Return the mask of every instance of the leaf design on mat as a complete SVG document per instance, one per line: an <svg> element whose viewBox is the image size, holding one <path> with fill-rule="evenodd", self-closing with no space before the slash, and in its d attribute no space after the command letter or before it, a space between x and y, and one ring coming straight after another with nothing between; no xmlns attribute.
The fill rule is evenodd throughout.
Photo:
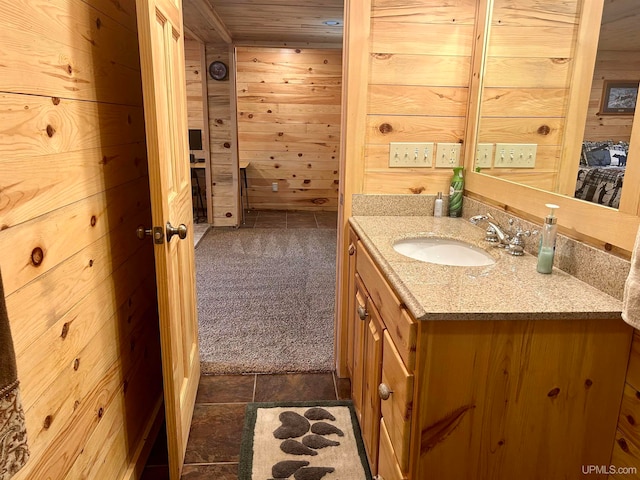
<svg viewBox="0 0 640 480"><path fill-rule="evenodd" d="M307 410L303 415L310 420L327 420L335 421L336 419L331 413L324 409L319 407L314 407Z"/></svg>
<svg viewBox="0 0 640 480"><path fill-rule="evenodd" d="M321 435L325 435L336 434L341 437L345 436L344 435L343 431L333 425L329 424L325 422L315 422L311 427L311 432L315 434Z"/></svg>
<svg viewBox="0 0 640 480"><path fill-rule="evenodd" d="M314 456L318 454L316 451L309 448L298 441L290 439L288 439L281 443L280 448L283 452L294 455L309 455Z"/></svg>
<svg viewBox="0 0 640 480"><path fill-rule="evenodd" d="M291 411L284 411L279 416L282 425L273 432L274 437L278 439L283 439L299 437L305 434L309 431L310 425L309 421L301 415Z"/></svg>
<svg viewBox="0 0 640 480"><path fill-rule="evenodd" d="M272 476L276 479L285 479L290 477L293 473L297 471L301 468L309 465L309 461L300 461L288 460L279 462L272 467Z"/></svg>
<svg viewBox="0 0 640 480"><path fill-rule="evenodd" d="M295 472L294 476L295 480L319 480L324 477L327 473L331 473L335 471L335 469L330 467L304 467Z"/></svg>
<svg viewBox="0 0 640 480"><path fill-rule="evenodd" d="M302 440L302 443L306 446L316 450L331 446L339 446L340 442L329 440L322 436L314 434L305 436Z"/></svg>

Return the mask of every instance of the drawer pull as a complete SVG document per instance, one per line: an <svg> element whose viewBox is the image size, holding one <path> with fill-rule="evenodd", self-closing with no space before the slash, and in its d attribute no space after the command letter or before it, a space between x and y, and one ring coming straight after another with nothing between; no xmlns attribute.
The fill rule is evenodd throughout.
<svg viewBox="0 0 640 480"><path fill-rule="evenodd" d="M348 253L351 257L352 256L355 254L356 250L356 248L354 244L350 244L348 248Z"/></svg>
<svg viewBox="0 0 640 480"><path fill-rule="evenodd" d="M388 400L393 392L386 384L382 383L381 383L378 388L379 397L383 400Z"/></svg>
<svg viewBox="0 0 640 480"><path fill-rule="evenodd" d="M364 321L368 315L368 313L365 307L363 306L358 306L357 309L359 318Z"/></svg>

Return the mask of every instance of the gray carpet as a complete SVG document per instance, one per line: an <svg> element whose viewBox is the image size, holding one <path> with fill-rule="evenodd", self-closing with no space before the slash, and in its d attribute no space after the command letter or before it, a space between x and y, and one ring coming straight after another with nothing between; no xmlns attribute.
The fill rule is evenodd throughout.
<svg viewBox="0 0 640 480"><path fill-rule="evenodd" d="M200 353L202 373L270 373L324 371L333 370L333 349L336 231L332 229L268 229L210 230L196 248Z"/></svg>

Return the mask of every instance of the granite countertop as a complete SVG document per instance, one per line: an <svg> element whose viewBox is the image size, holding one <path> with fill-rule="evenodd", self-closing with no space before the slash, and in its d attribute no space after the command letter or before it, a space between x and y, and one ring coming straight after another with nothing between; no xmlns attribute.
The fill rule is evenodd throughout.
<svg viewBox="0 0 640 480"><path fill-rule="evenodd" d="M556 268L551 275L539 274L536 270L537 258L529 254L519 257L513 256L492 244L484 241L485 226L480 228L461 218L422 216L356 216L350 218L350 223L371 255L414 317L419 320L453 320L610 319L621 318L622 302ZM496 260L495 265L476 267L453 267L418 261L397 253L392 245L399 238L434 236L462 240L487 250Z"/></svg>

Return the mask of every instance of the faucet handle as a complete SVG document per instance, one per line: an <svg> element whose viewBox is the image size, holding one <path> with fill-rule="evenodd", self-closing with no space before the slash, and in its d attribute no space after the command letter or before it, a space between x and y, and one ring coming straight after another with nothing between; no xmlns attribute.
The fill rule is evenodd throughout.
<svg viewBox="0 0 640 480"><path fill-rule="evenodd" d="M524 237L529 237L538 233L537 229L532 231L527 230L523 230L519 225L515 229L515 233L510 241L509 246L509 251L512 255L516 256L520 256L524 255L525 242Z"/></svg>

